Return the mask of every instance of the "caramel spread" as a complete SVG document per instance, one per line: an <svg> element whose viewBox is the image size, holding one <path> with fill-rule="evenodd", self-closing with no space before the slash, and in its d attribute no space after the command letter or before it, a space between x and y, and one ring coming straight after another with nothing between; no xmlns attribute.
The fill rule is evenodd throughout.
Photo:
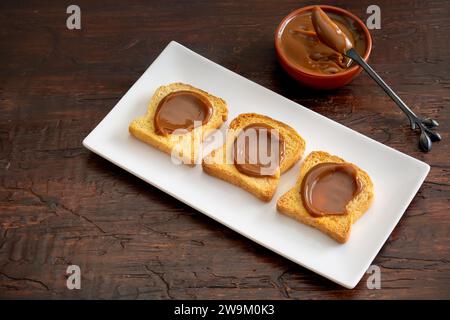
<svg viewBox="0 0 450 320"><path fill-rule="evenodd" d="M294 66L321 74L333 74L342 72L351 67L351 60L345 57L343 53L347 45L353 47L360 55L364 55L366 49L366 45L364 33L356 23L349 18L332 12L325 13L319 8L312 11L303 12L289 20L282 30L280 41L280 47L285 56ZM329 45L324 43L325 39L337 40L337 45L333 46L336 50L332 49ZM337 33L336 29L330 27L330 22L339 28L342 34ZM317 30L314 27L313 22L314 20ZM346 38L340 37L345 35Z"/></svg>
<svg viewBox="0 0 450 320"><path fill-rule="evenodd" d="M190 131L194 128L195 122L201 123L202 126L210 119L212 112L212 106L208 99L197 93L192 91L179 91L168 94L161 100L157 107L154 119L154 125L156 133L162 135L167 135L172 133L178 129L184 129Z"/></svg>
<svg viewBox="0 0 450 320"><path fill-rule="evenodd" d="M311 17L313 25L318 37L324 44L338 52L344 54L353 47L353 45L348 36L339 28L337 24L332 21L328 16L321 8L317 6L313 8Z"/></svg>
<svg viewBox="0 0 450 320"><path fill-rule="evenodd" d="M357 177L357 171L353 165L345 163L322 163L315 166L309 170L303 179L300 192L305 209L314 217L319 217L329 215L343 215L347 213L346 208L347 204L361 191L362 187L360 180Z"/></svg>
<svg viewBox="0 0 450 320"><path fill-rule="evenodd" d="M256 123L247 126L242 130L234 141L233 150L233 158L235 166L241 173L251 176L274 176L280 164L284 157L285 151L285 144L282 138L274 128L268 125L260 123ZM279 153L272 156L272 152L278 152Z"/></svg>

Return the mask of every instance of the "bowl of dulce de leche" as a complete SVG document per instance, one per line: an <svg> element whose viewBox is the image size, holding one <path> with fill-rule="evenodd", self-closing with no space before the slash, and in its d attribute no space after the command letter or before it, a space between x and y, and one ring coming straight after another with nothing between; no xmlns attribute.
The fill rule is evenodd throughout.
<svg viewBox="0 0 450 320"><path fill-rule="evenodd" d="M287 15L280 23L275 33L275 48L278 59L284 70L292 77L304 85L318 89L332 89L344 86L353 80L363 70L356 63L323 43L317 36L312 19L315 6L308 6L296 10ZM367 61L372 47L372 40L368 29L360 19L346 10L332 6L320 5L320 9L332 20L351 42L351 46Z"/></svg>

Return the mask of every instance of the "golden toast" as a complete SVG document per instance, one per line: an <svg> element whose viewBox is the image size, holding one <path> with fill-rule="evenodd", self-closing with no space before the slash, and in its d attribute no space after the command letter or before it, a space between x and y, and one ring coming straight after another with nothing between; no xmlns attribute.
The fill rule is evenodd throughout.
<svg viewBox="0 0 450 320"><path fill-rule="evenodd" d="M253 194L262 200L267 202L271 200L277 188L280 174L286 171L294 165L302 157L305 147L305 141L294 129L283 123L263 115L252 113L238 115L230 124L230 130L225 143L219 148L213 151L203 159L202 164L203 170L210 175L221 179L236 185ZM246 175L238 171L234 164L227 161L227 156L231 151L233 143L238 133L246 126L255 123L262 123L270 126L276 129L285 142L285 154L281 162L278 172L273 176L264 176L258 177Z"/></svg>
<svg viewBox="0 0 450 320"><path fill-rule="evenodd" d="M226 121L228 113L226 102L222 99L190 85L181 83L172 83L172 84L161 86L157 89L152 97L148 107L147 113L143 116L133 120L129 126L129 131L133 136L146 143L166 153L173 155L182 160L184 164L194 165L199 155L201 142L214 130L220 127ZM156 110L161 100L169 94L178 91L192 91L205 97L211 103L212 109L212 114L207 123L201 126L197 127L185 134L177 135L172 134L166 135L160 135L155 132L154 119Z"/></svg>
<svg viewBox="0 0 450 320"><path fill-rule="evenodd" d="M357 176L362 185L362 190L347 204L346 208L347 214L343 215L331 215L320 217L314 217L310 215L303 205L300 190L303 179L305 175L311 168L320 163L332 162L337 163L347 163L346 161L338 157L322 151L314 151L309 154L304 161L300 170L299 177L294 187L278 199L277 204L277 210L305 224L316 228L325 233L340 243L345 243L349 238L352 224L366 212L372 203L374 196L374 189L373 184L369 176L366 172L355 166L357 170Z"/></svg>

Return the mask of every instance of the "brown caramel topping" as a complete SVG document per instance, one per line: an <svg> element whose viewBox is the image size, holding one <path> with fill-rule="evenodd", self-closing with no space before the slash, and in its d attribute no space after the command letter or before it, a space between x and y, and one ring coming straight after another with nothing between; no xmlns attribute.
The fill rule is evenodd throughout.
<svg viewBox="0 0 450 320"><path fill-rule="evenodd" d="M329 215L342 215L347 214L346 206L362 189L361 183L357 176L357 171L353 165L345 163L322 163L315 166L309 170L303 179L300 192L304 207L313 217L319 217Z"/></svg>
<svg viewBox="0 0 450 320"><path fill-rule="evenodd" d="M276 129L268 125L260 123L255 123L247 126L242 130L234 141L233 152L234 163L237 170L244 174L251 176L271 176L275 175L285 154L285 145L284 141ZM278 155L272 156L272 151L276 152L278 148Z"/></svg>
<svg viewBox="0 0 450 320"><path fill-rule="evenodd" d="M156 110L154 121L155 132L160 135L167 135L172 133L178 129L184 129L190 131L194 129L195 121L201 122L201 126L208 122L212 114L212 106L208 99L197 93L192 91L178 91L169 94L160 101Z"/></svg>
<svg viewBox="0 0 450 320"><path fill-rule="evenodd" d="M290 19L283 29L280 38L280 47L283 54L289 61L293 65L302 69L307 69L314 72L322 74L333 74L345 71L352 66L351 61L343 55L342 50L337 51L332 48L320 36L318 33L328 35L329 29L329 25L325 22L330 22L339 28L342 38L336 34L339 41L339 46L343 45L341 40L347 38L350 42L350 46L354 48L360 55L364 55L366 48L366 44L364 32L360 29L356 23L349 18L332 12L325 13L319 8L320 12L315 10L302 13ZM317 27L315 28L313 24L315 20ZM319 12L324 13L324 17Z"/></svg>
<svg viewBox="0 0 450 320"><path fill-rule="evenodd" d="M319 7L317 6L313 8L311 19L312 19L312 23L319 39L327 46L342 54L344 54L353 47L353 45L348 36L339 28L337 24L330 19L330 17Z"/></svg>

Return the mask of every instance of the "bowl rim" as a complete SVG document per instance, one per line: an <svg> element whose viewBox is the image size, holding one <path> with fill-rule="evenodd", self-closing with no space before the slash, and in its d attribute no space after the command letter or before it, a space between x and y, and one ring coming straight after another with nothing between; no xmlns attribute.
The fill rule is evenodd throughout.
<svg viewBox="0 0 450 320"><path fill-rule="evenodd" d="M299 8L292 11L281 20L275 31L275 35L274 39L276 52L283 62L296 71L311 76L319 78L337 78L352 74L362 68L357 64L350 68L344 71L333 74L326 74L315 72L305 68L302 68L291 63L287 57L281 52L280 43L280 32L292 18L306 11L311 10L315 7L318 6L323 9L347 16L356 21L363 31L366 39L366 50L364 54L363 59L367 62L371 52L372 46L372 39L369 30L362 20L347 10L337 7L329 5L328 5L311 5Z"/></svg>

